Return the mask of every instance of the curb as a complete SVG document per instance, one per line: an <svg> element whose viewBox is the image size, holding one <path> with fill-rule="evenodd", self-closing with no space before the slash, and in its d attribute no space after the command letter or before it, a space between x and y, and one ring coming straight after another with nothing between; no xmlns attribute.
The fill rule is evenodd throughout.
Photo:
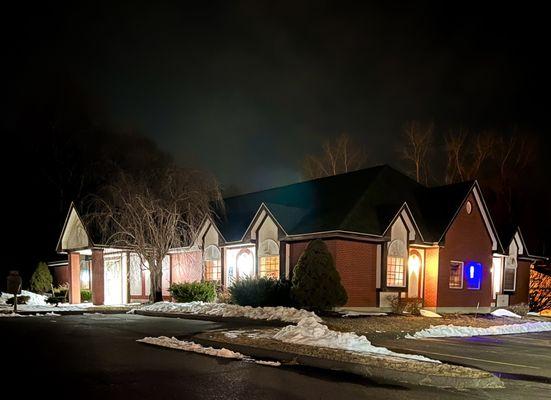
<svg viewBox="0 0 551 400"><path fill-rule="evenodd" d="M98 314L126 314L127 310L71 310L67 310L51 309L53 310L33 311L18 311L17 314L28 316L32 316L37 314L44 315L48 314L53 312L53 313L61 315L76 315L93 314L97 313ZM9 314L12 312L2 312L2 314Z"/></svg>
<svg viewBox="0 0 551 400"><path fill-rule="evenodd" d="M306 366L329 370L341 371L369 378L379 382L397 382L416 385L458 389L497 389L505 387L500 379L489 373L487 377L481 378L476 378L460 376L453 376L431 375L413 371L408 371L377 367L357 363L341 361L273 350L200 338L199 335L192 338L198 344L219 348L223 347L255 358L276 360L283 363L292 361Z"/></svg>
<svg viewBox="0 0 551 400"><path fill-rule="evenodd" d="M275 327L284 327L293 323L276 320L260 320L241 317L226 317L203 314L181 313L169 313L154 311L150 311L134 310L134 314L145 316L156 317L179 318L184 319L208 321L215 322L244 323L248 325L253 325Z"/></svg>

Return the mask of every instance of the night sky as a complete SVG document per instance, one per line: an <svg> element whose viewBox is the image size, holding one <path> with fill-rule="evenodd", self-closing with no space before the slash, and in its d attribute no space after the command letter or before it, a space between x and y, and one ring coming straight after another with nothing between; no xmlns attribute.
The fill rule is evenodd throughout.
<svg viewBox="0 0 551 400"><path fill-rule="evenodd" d="M501 2L467 3L434 2L295 2L224 1L193 4L186 2L141 5L134 2L123 4L74 2L62 5L55 2L6 12L10 41L7 60L14 77L7 84L16 93L7 115L16 116L18 102L31 96L43 96L56 90L58 82L69 80L77 83L92 98L105 119L112 125L146 134L183 164L198 165L213 171L225 186L235 185L241 190L250 190L298 180L303 155L318 151L320 141L346 131L366 147L371 163L398 163L396 152L403 124L410 119L435 121L440 134L457 125L473 129L523 127L543 137L548 133L548 58L549 38L545 11L535 3L519 9Z"/></svg>
<svg viewBox="0 0 551 400"><path fill-rule="evenodd" d="M7 197L5 226L10 229L10 251L1 268L32 269L36 261L55 257L55 246L72 193L53 186L41 172L79 178L72 165L86 164L86 148L109 153L114 148L129 151L124 144L113 145L93 127L102 126L117 132L134 132L152 139L154 145L141 147L134 157L145 159L144 152L154 154L156 145L183 166L199 167L214 173L227 193L252 191L299 180L304 156L319 151L323 142L345 132L366 149L369 165L385 163L404 169L398 153L404 124L409 120L434 121L440 147L444 135L453 127L529 132L539 138L540 157L520 192L526 195L524 209L532 213L527 218L537 239L549 234L551 199L547 156L549 152L549 47L548 14L540 1L509 6L503 2L423 2L231 1L187 2L166 3L112 2L20 2L2 11L3 108L1 157ZM65 153L63 168L54 163L57 156L49 145L65 119L65 134L76 126L81 149L73 155Z"/></svg>

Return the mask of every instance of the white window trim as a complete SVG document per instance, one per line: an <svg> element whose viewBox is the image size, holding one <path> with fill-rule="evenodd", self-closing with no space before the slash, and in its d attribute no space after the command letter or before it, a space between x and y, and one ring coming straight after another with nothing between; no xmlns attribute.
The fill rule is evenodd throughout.
<svg viewBox="0 0 551 400"><path fill-rule="evenodd" d="M450 284L450 280L448 276L448 285L449 289L458 290L465 288L464 287L464 262L460 261L452 260L450 260L450 267L451 269L451 264L454 263L460 264L461 268L461 275L460 273L461 279L461 286L459 287L452 287Z"/></svg>
<svg viewBox="0 0 551 400"><path fill-rule="evenodd" d="M387 254L386 261L386 278L385 276L386 283L386 287L393 288L406 288L407 286L407 276L406 271L406 259L403 257L388 255ZM403 261L403 266L402 264L403 270L403 280L404 284L402 285L395 285L397 284L392 285L388 283L388 260L390 257L395 258L401 258Z"/></svg>
<svg viewBox="0 0 551 400"><path fill-rule="evenodd" d="M503 273L503 292L515 292L516 290L517 273L518 267L518 259L517 261L515 256L515 267L513 268L507 267L507 261L505 261L505 263ZM514 269L513 288L514 289L511 289L505 288L505 277L508 269Z"/></svg>

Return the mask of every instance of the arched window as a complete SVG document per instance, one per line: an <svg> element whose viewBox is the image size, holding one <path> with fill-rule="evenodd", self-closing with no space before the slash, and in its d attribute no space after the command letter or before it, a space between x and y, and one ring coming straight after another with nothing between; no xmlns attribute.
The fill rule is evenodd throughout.
<svg viewBox="0 0 551 400"><path fill-rule="evenodd" d="M210 245L205 249L204 254L204 280L206 281L221 282L221 254L219 249L214 245Z"/></svg>
<svg viewBox="0 0 551 400"><path fill-rule="evenodd" d="M280 274L280 269L279 246L275 241L271 239L267 239L262 242L259 247L259 273L260 277L266 277L278 279Z"/></svg>
<svg viewBox="0 0 551 400"><path fill-rule="evenodd" d="M515 255L506 257L505 264L503 290L506 291L515 291L516 287L517 260Z"/></svg>
<svg viewBox="0 0 551 400"><path fill-rule="evenodd" d="M387 266L387 275L386 282L388 287L405 287L406 282L405 277L405 254L407 254L407 250L403 241L399 240L393 240L388 247Z"/></svg>

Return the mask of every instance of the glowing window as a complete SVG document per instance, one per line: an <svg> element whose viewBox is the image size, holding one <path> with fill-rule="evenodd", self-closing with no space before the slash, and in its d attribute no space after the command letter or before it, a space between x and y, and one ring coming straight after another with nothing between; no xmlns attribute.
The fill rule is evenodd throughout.
<svg viewBox="0 0 551 400"><path fill-rule="evenodd" d="M388 250L387 265L387 273L386 282L387 286L396 287L405 287L405 254L407 254L407 250L404 244L401 240L395 240L390 243Z"/></svg>
<svg viewBox="0 0 551 400"><path fill-rule="evenodd" d="M503 282L503 291L514 291L516 287L516 282L517 262L515 256L510 256L506 258Z"/></svg>
<svg viewBox="0 0 551 400"><path fill-rule="evenodd" d="M481 288L482 272L482 264L475 262L468 263L465 273L467 284L467 289L477 290Z"/></svg>
<svg viewBox="0 0 551 400"><path fill-rule="evenodd" d="M212 245L205 249L204 256L204 280L206 281L221 282L221 269L222 271L221 263L221 259L220 250L216 246Z"/></svg>
<svg viewBox="0 0 551 400"><path fill-rule="evenodd" d="M260 277L267 277L277 279L279 278L279 256L264 256L260 258Z"/></svg>
<svg viewBox="0 0 551 400"><path fill-rule="evenodd" d="M467 214L471 214L472 210L472 203L469 201L467 201L466 204L466 210Z"/></svg>
<svg viewBox="0 0 551 400"><path fill-rule="evenodd" d="M449 288L456 289L463 289L463 262L451 261L450 263L449 286Z"/></svg>

